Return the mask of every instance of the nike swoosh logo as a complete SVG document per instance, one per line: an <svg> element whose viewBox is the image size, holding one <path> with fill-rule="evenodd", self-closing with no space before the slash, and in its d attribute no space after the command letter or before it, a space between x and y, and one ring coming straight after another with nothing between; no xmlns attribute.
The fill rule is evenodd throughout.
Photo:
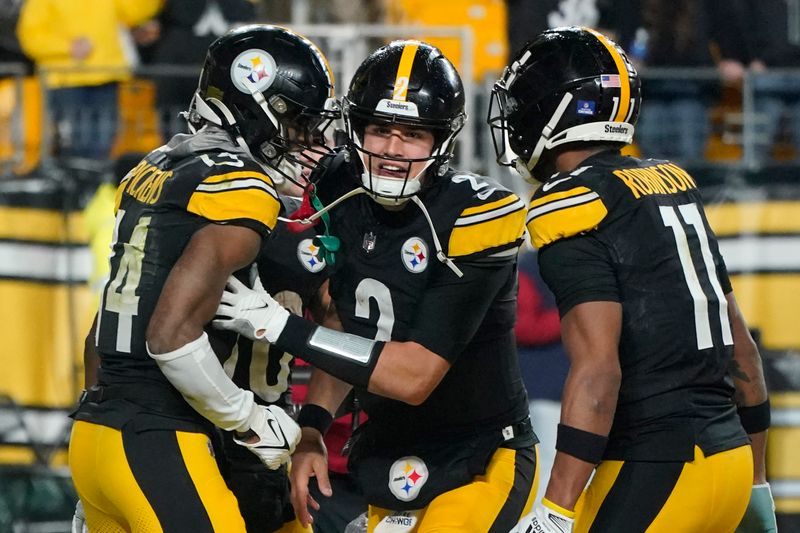
<svg viewBox="0 0 800 533"><path fill-rule="evenodd" d="M569 175L565 177L551 182L547 182L542 185L542 190L545 192L549 191L551 188L560 183L568 180L582 173L592 166L584 166L579 168L572 171Z"/></svg>
<svg viewBox="0 0 800 533"><path fill-rule="evenodd" d="M282 429L278 423L277 426L277 431L274 425L277 422L273 419L269 419L267 422L269 427L273 432L276 438L282 438L283 442L282 448L288 449L288 442Z"/></svg>
<svg viewBox="0 0 800 533"><path fill-rule="evenodd" d="M572 177L571 175L564 178L549 182L546 183L542 185L542 190L545 192L549 191L552 188L556 185L572 178L573 176Z"/></svg>

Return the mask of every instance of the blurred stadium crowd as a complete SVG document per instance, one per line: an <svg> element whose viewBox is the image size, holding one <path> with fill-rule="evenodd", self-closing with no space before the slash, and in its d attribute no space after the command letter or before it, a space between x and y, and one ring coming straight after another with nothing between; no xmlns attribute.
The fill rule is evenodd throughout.
<svg viewBox="0 0 800 533"><path fill-rule="evenodd" d="M0 159L1 175L31 173L44 159L78 157L107 162L129 152L146 152L186 126L180 116L196 86L197 68L208 44L232 26L252 21L285 23L305 31L325 48L344 88L357 61L386 36L407 36L408 30L440 47L471 80L466 93L471 98L472 138L480 157L486 144L486 133L480 119L487 90L512 52L545 28L575 24L599 28L613 37L632 55L646 80L642 91L649 110L637 127L637 147L647 156L673 158L685 164L708 162L754 169L797 162L800 143L800 70L800 5L797 0L679 0L466 1L370 0L352 1L288 0L153 0L138 2L61 2L42 0L3 0L0 4ZM463 162L479 171L496 173L488 158L472 157Z"/></svg>
<svg viewBox="0 0 800 533"><path fill-rule="evenodd" d="M208 44L232 27L254 21L286 25L316 41L330 60L340 94L363 57L392 38L421 38L439 47L456 65L464 78L469 119L456 152L459 167L490 175L515 189L521 185L495 163L485 119L489 90L512 53L538 32L557 26L580 25L601 29L629 51L642 76L645 112L639 120L630 154L673 159L690 168L711 204L708 215L717 232L742 308L760 335L774 410L768 466L778 509L787 528L800 526L800 462L795 457L800 441L800 335L796 325L796 302L800 293L800 190L800 0L60 0L0 0L0 301L0 333L10 340L2 352L6 366L0 385L0 531L59 531L74 502L68 477L59 474L68 430L63 424L80 388L80 347L95 307L93 288L101 285L106 257L108 218L97 214L113 200L114 184L141 156L187 128L180 114L189 105ZM49 478L49 482L33 483L31 473Z"/></svg>

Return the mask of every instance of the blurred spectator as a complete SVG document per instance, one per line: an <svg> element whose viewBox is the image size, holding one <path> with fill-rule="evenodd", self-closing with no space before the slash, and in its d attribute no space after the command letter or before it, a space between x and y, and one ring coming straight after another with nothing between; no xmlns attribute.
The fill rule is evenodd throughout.
<svg viewBox="0 0 800 533"><path fill-rule="evenodd" d="M208 45L234 25L253 21L255 16L254 2L247 0L166 0L157 19L149 21L135 30L134 35L140 50L143 63L184 68L202 65ZM166 141L177 133L186 133L186 121L179 117L179 113L185 110L197 87L197 74L187 75L162 74L155 78L157 95L156 104L160 112L162 134Z"/></svg>
<svg viewBox="0 0 800 533"><path fill-rule="evenodd" d="M383 0L312 0L311 5L312 10L309 22L318 23L340 23L344 24L377 23L384 20L387 2Z"/></svg>
<svg viewBox="0 0 800 533"><path fill-rule="evenodd" d="M57 131L58 155L104 159L108 157L116 132L118 83L128 77L129 59L125 56L120 27L137 25L155 16L162 0L75 0L68 2L61 0L26 0L22 6L17 28L17 32L23 51L32 58L38 67L46 71L45 82L48 89L48 102Z"/></svg>
<svg viewBox="0 0 800 533"><path fill-rule="evenodd" d="M717 84L699 79L645 77L642 90L643 99L647 112L641 115L636 128L636 140L643 152L654 158L674 159L684 162L696 162L703 157L705 145L710 131L709 108L716 93ZM713 68L714 63L710 48L709 20L704 4L695 0L642 0L642 16L643 28L630 48L638 64L656 68L687 68L704 67Z"/></svg>
<svg viewBox="0 0 800 533"><path fill-rule="evenodd" d="M20 63L24 65L27 73L32 72L32 62L22 51L16 33L16 29L23 0L0 0L0 63ZM0 79L8 74L0 68Z"/></svg>
<svg viewBox="0 0 800 533"><path fill-rule="evenodd" d="M539 492L536 499L541 499L548 481L555 456L556 433L560 417L562 389L569 369L569 362L561 342L559 313L554 297L540 276L537 262L538 254L530 249L521 253L519 260L519 285L517 319L515 328L521 372L528 394L530 414L534 430L539 438Z"/></svg>
<svg viewBox="0 0 800 533"><path fill-rule="evenodd" d="M746 123L752 125L752 137L745 140L754 142L751 162L759 167L769 160L771 149L779 131L783 117L787 116L796 151L800 145L800 81L797 76L770 71L774 68L787 67L800 67L800 28L792 26L793 17L789 17L787 2L783 0L708 0L715 21L713 34L719 50L719 71L724 81L731 84L741 84L746 71L753 72L750 89L754 90L754 116L744 118Z"/></svg>
<svg viewBox="0 0 800 533"><path fill-rule="evenodd" d="M631 41L638 25L639 0L507 0L507 15L508 49L509 57L513 57L517 51L528 41L543 31L556 27L577 25L595 28L615 39L623 47Z"/></svg>

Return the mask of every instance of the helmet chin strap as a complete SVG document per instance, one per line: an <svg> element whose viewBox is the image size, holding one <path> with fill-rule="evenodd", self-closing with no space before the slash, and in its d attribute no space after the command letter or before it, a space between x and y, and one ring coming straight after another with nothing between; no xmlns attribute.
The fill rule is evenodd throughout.
<svg viewBox="0 0 800 533"><path fill-rule="evenodd" d="M431 231L432 237L436 251L436 256L438 260L452 270L459 278L463 277L463 273L453 261L444 252L438 237L437 233L427 209L422 201L417 195L414 195L409 198L419 207L427 221Z"/></svg>
<svg viewBox="0 0 800 533"><path fill-rule="evenodd" d="M536 185L538 182L532 174L532 170L539 160L554 130L573 98L572 92L565 93L550 119L543 129L539 139L528 161L524 162L525 161L518 157L515 163L515 168L525 180Z"/></svg>

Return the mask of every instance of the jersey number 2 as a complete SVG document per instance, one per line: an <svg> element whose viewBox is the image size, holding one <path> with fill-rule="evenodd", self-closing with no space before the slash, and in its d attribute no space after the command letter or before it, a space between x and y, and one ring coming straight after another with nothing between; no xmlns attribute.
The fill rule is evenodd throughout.
<svg viewBox="0 0 800 533"><path fill-rule="evenodd" d="M700 350L714 347L709 312L708 298L702 288L690 251L690 245L684 225L694 228L701 252L708 280L719 303L719 318L724 346L733 344L730 322L727 310L727 302L719 281L703 220L695 202L678 206L681 218L672 206L659 206L661 217L666 227L671 229L676 242L679 258L687 285L694 303L694 312L697 346Z"/></svg>
<svg viewBox="0 0 800 533"><path fill-rule="evenodd" d="M395 319L391 293L388 287L381 282L372 278L364 278L359 283L355 292L355 314L357 318L370 319L370 300L373 299L377 302L378 314L376 321L376 326L377 330L374 339L380 341L387 341L391 340L392 331Z"/></svg>

